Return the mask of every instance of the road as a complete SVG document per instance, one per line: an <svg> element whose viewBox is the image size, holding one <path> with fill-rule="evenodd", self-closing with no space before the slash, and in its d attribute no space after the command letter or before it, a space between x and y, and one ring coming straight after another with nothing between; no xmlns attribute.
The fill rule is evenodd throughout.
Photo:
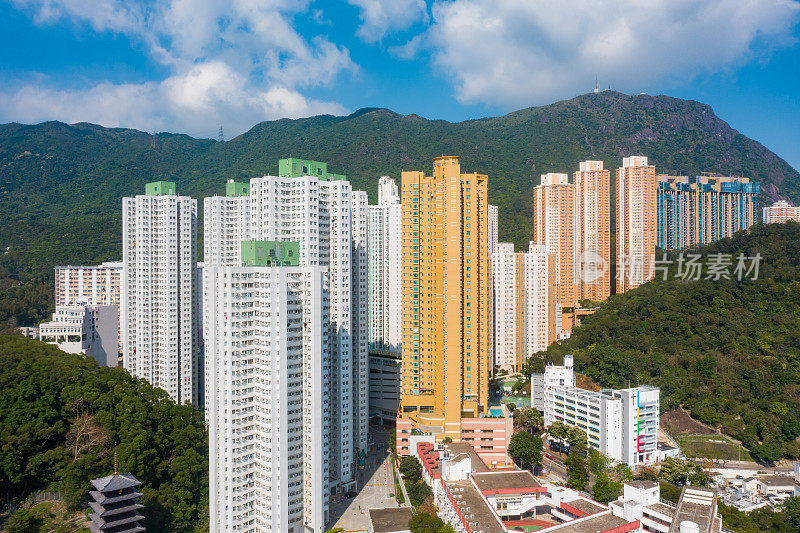
<svg viewBox="0 0 800 533"><path fill-rule="evenodd" d="M349 498L339 497L330 503L329 522L325 529L340 527L349 532L367 531L369 526L368 509L375 508L398 507L395 497L390 495L395 493L392 459L386 448L386 440L388 433L383 431L379 428L371 428L376 446L366 457L364 470L358 470L357 494L355 498Z"/></svg>

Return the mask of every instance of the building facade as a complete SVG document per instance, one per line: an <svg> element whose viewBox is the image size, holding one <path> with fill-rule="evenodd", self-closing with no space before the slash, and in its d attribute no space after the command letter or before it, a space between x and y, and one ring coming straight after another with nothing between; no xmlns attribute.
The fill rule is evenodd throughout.
<svg viewBox="0 0 800 533"><path fill-rule="evenodd" d="M117 306L111 305L102 306L98 305L65 305L56 307L51 320L40 324L38 331L38 338L44 342L56 344L60 350L70 353L82 353L93 357L100 366L118 367L118 345L119 321L119 310Z"/></svg>
<svg viewBox="0 0 800 533"><path fill-rule="evenodd" d="M379 192L378 205L369 206L368 221L369 317L369 348L371 352L400 355L402 340L402 209L396 182L387 176L381 176L379 183Z"/></svg>
<svg viewBox="0 0 800 533"><path fill-rule="evenodd" d="M554 267L555 291L555 302L564 307L572 307L576 305L579 292L577 261L579 257L576 235L575 185L569 183L567 174L550 173L541 175L541 183L534 188L534 242L538 245L543 245L547 253L552 259Z"/></svg>
<svg viewBox="0 0 800 533"><path fill-rule="evenodd" d="M331 459L330 430L333 406L330 400L333 361L330 348L329 307L330 298L327 268L316 266L294 266L300 261L279 250L274 261L257 262L255 255L243 253L243 266L208 267L207 335L206 344L210 386L206 404L209 426L211 532L250 531L323 532L327 517ZM278 243L255 243L269 249Z"/></svg>
<svg viewBox="0 0 800 533"><path fill-rule="evenodd" d="M760 184L751 182L746 178L715 176L700 176L694 177L657 175L657 247L666 250L673 250L710 243L733 235L736 231L745 230L757 223L759 218L758 197L760 190Z"/></svg>
<svg viewBox="0 0 800 533"><path fill-rule="evenodd" d="M555 305L549 258L544 245L537 245L531 242L528 252L514 252L513 243L498 243L492 257L493 328L492 337L494 366L513 372L518 371L530 356L545 349L555 338Z"/></svg>
<svg viewBox="0 0 800 533"><path fill-rule="evenodd" d="M402 360L398 357L371 353L369 357L369 399L370 417L377 417L386 422L394 422L401 402L402 380Z"/></svg>
<svg viewBox="0 0 800 533"><path fill-rule="evenodd" d="M603 161L584 161L579 163L579 170L574 173L573 180L575 192L575 207L576 225L575 232L577 243L577 264L579 288L578 300L604 301L611 293L611 212L610 189L610 171L603 169Z"/></svg>
<svg viewBox="0 0 800 533"><path fill-rule="evenodd" d="M781 200L770 206L763 207L763 215L762 219L764 223L783 223L791 220L792 221L800 222L800 207L796 207L784 200Z"/></svg>
<svg viewBox="0 0 800 533"><path fill-rule="evenodd" d="M366 450L369 411L368 374L369 370L368 349L369 338L368 307L368 209L366 192L354 191L344 175L329 173L326 163L290 158L279 160L279 176L267 176L251 179L247 189L244 184L226 184L226 196L206 199L206 214L216 219L206 221L206 231L217 231L217 236L207 235L206 269L213 265L239 266L240 257L236 254L242 240L292 242L298 244L298 265L328 267L330 298L329 321L332 364L330 386L331 415L329 444L331 453L329 473L333 490L347 488L354 483L355 463L359 451Z"/></svg>
<svg viewBox="0 0 800 533"><path fill-rule="evenodd" d="M121 284L121 278L123 267L122 262L107 262L92 266L55 266L55 290L54 297L56 306L65 306L85 304L103 306L120 306Z"/></svg>
<svg viewBox="0 0 800 533"><path fill-rule="evenodd" d="M623 293L652 279L654 272L656 237L656 180L655 167L649 164L646 156L631 156L623 159L623 166L616 170L616 293Z"/></svg>
<svg viewBox="0 0 800 533"><path fill-rule="evenodd" d="M403 387L400 419L405 418L420 430L443 437L460 438L462 418L477 418L488 414L488 379L490 371L490 321L488 316L490 289L488 242L487 176L474 173L462 173L458 157L434 158L432 177L420 172L402 172L403 240L403 337L402 349Z"/></svg>
<svg viewBox="0 0 800 533"><path fill-rule="evenodd" d="M200 378L196 298L197 284L197 257L196 248L197 226L197 203L193 198L176 195L174 183L161 181L147 184L144 195L122 199L123 251L123 269L120 319L124 368L132 374L166 391L176 403L198 403Z"/></svg>

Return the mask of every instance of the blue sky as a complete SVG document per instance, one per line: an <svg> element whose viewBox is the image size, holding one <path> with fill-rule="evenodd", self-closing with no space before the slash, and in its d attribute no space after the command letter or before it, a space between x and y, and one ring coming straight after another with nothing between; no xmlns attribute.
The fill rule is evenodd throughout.
<svg viewBox="0 0 800 533"><path fill-rule="evenodd" d="M0 0L0 121L38 122L45 120L84 121L156 131L184 132L197 136L215 136L220 123L230 139L261 120L326 113L345 114L366 106L389 107L395 111L454 121L504 113L532 105L542 105L590 91L596 74L601 84L628 93L664 94L706 102L736 129L759 141L800 170L800 2L794 0L426 0L167 0L160 2L131 0Z"/></svg>

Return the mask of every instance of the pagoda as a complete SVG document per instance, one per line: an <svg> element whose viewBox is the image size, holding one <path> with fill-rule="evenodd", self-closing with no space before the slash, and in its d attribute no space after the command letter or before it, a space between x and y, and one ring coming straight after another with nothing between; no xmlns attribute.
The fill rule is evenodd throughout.
<svg viewBox="0 0 800 533"><path fill-rule="evenodd" d="M139 523L145 519L138 511L144 506L137 501L142 495L136 488L142 484L130 474L117 474L116 469L116 451L115 454L115 471L112 475L90 481L96 490L90 491L90 495L93 500L89 504L93 512L89 516L92 522L88 526L91 533L137 533L146 531Z"/></svg>

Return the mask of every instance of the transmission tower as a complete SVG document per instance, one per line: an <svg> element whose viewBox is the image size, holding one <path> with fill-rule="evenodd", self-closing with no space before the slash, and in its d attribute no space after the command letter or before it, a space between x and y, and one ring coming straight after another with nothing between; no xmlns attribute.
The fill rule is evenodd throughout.
<svg viewBox="0 0 800 533"><path fill-rule="evenodd" d="M224 142L225 138L224 137L223 129L222 125L220 125L218 135L218 141L220 142Z"/></svg>

